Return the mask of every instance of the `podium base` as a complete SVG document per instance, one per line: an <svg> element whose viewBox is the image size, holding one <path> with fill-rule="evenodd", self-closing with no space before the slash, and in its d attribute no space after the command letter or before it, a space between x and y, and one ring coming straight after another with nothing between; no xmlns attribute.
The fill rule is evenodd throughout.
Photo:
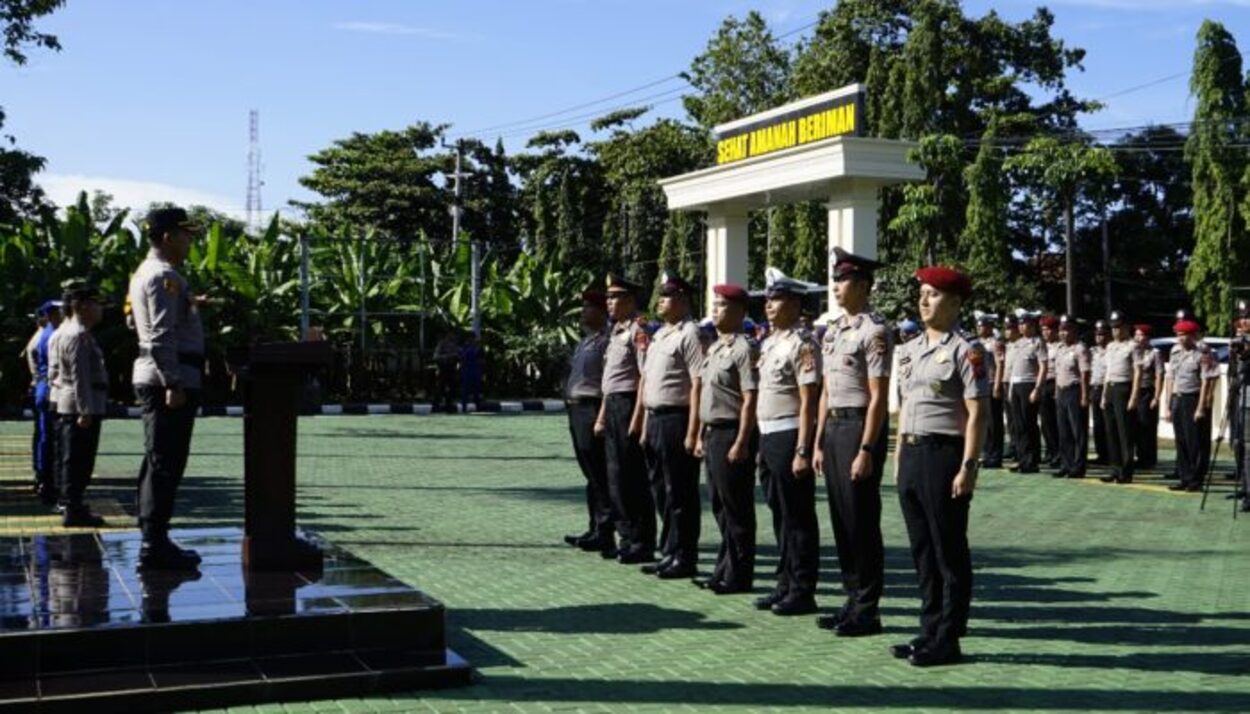
<svg viewBox="0 0 1250 714"><path fill-rule="evenodd" d="M251 536L244 536L242 546L242 562L244 569L258 571L294 571L310 573L321 573L323 566L323 554L321 548L312 542L296 536L281 540L261 539Z"/></svg>

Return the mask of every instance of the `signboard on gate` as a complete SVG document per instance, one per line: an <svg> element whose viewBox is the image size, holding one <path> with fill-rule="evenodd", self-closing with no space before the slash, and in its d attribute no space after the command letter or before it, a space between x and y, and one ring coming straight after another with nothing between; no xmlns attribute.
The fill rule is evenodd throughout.
<svg viewBox="0 0 1250 714"><path fill-rule="evenodd" d="M718 127L715 135L717 148L717 165L724 165L820 141L837 136L860 136L862 132L864 95L861 86L853 85L850 89L831 92L827 98L816 97L794 103L791 110L785 106L759 114L758 120L750 117Z"/></svg>

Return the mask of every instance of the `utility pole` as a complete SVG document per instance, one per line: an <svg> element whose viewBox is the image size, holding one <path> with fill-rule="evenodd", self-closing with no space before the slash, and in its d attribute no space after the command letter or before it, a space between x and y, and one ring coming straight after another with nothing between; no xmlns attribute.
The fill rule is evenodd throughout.
<svg viewBox="0 0 1250 714"><path fill-rule="evenodd" d="M246 215L247 227L254 230L258 228L262 217L261 189L263 185L261 177L261 155L259 141L259 111L254 109L249 111L249 147L247 160L248 164L246 207Z"/></svg>
<svg viewBox="0 0 1250 714"><path fill-rule="evenodd" d="M1107 214L1105 205L1102 212L1101 231L1101 245L1104 274L1104 314L1109 314L1112 309L1112 302L1111 279L1110 272L1111 268Z"/></svg>
<svg viewBox="0 0 1250 714"><path fill-rule="evenodd" d="M457 140L454 146L456 152L455 157L454 171L452 175L454 196L451 211L453 221L452 236L453 250L460 238L460 228L463 211L462 202L462 188L461 179L470 175L462 172L463 146L463 140ZM474 336L480 336L480 307L479 303L480 285L480 247L478 239L474 237L471 241L471 327ZM449 146L444 142L445 147Z"/></svg>

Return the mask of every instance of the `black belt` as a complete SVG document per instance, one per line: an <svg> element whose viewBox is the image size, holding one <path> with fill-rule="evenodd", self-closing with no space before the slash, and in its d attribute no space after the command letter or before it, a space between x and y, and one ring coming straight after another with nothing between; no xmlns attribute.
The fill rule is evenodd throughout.
<svg viewBox="0 0 1250 714"><path fill-rule="evenodd" d="M204 362L204 355L200 353L178 352L177 359L180 364L197 368L202 370ZM139 357L152 357L152 352L150 347L139 347Z"/></svg>
<svg viewBox="0 0 1250 714"><path fill-rule="evenodd" d="M646 410L649 414L659 416L673 414L689 413L689 406L662 406L664 407L647 408Z"/></svg>
<svg viewBox="0 0 1250 714"><path fill-rule="evenodd" d="M605 399L613 400L634 399L636 396L636 392L632 391L628 391L626 392L616 392L605 395Z"/></svg>
<svg viewBox="0 0 1250 714"><path fill-rule="evenodd" d="M899 438L902 443L910 446L933 445L953 445L962 444L964 440L962 436L958 436L943 434L902 434Z"/></svg>
<svg viewBox="0 0 1250 714"><path fill-rule="evenodd" d="M600 397L594 397L585 396L581 397L575 397L566 400L566 405L571 406L584 406L599 405L602 400Z"/></svg>
<svg viewBox="0 0 1250 714"><path fill-rule="evenodd" d="M862 420L866 418L867 414L867 407L832 407L828 409L828 418L834 420L850 420L855 419Z"/></svg>
<svg viewBox="0 0 1250 714"><path fill-rule="evenodd" d="M741 421L737 420L732 420L730 421L709 422L704 424L707 428L718 429L737 429Z"/></svg>

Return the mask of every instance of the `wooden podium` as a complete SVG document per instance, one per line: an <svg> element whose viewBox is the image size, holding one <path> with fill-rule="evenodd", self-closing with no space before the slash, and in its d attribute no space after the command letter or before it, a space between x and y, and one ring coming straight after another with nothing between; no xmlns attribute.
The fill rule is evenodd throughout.
<svg viewBox="0 0 1250 714"><path fill-rule="evenodd" d="M251 350L244 378L244 434L245 520L242 558L245 570L321 571L322 553L317 546L298 537L295 530L297 422L302 390L306 376L332 364L333 354L329 342L258 343Z"/></svg>

